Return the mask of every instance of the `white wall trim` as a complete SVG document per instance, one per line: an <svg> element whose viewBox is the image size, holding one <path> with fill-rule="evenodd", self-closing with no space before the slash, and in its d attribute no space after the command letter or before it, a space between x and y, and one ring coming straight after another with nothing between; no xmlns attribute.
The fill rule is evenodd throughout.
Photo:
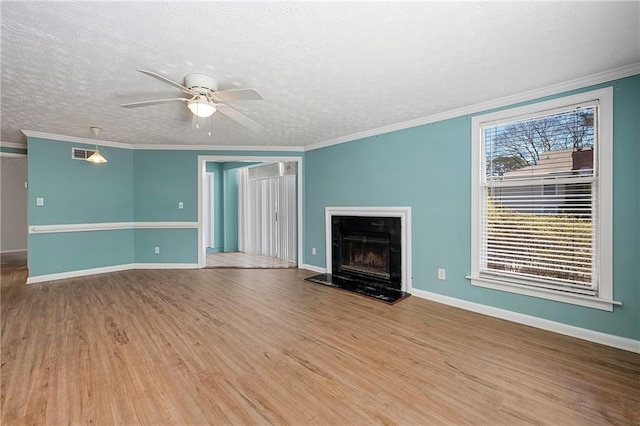
<svg viewBox="0 0 640 426"><path fill-rule="evenodd" d="M332 243L331 228L332 216L357 216L380 217L399 217L401 220L401 244L403 256L401 262L402 285L401 290L405 292L411 293L412 287L412 269L411 258L412 252L411 207L391 207L383 206L381 207L325 207L325 258L326 262L325 267L328 274L332 274Z"/></svg>
<svg viewBox="0 0 640 426"><path fill-rule="evenodd" d="M198 205L198 266L203 269L206 265L206 247L204 247L204 233L202 207L203 199L202 195L203 181L206 171L206 162L288 162L295 161L297 165L297 246L297 264L299 265L303 260L303 240L304 220L302 207L303 203L303 156L259 156L253 155L249 156L237 155L199 155L197 166L197 183Z"/></svg>
<svg viewBox="0 0 640 426"><path fill-rule="evenodd" d="M62 224L40 225L33 225L29 226L29 234L54 233L79 232L90 231L101 231L112 230L133 229L133 222L114 222L110 223L95 223L73 224Z"/></svg>
<svg viewBox="0 0 640 426"><path fill-rule="evenodd" d="M131 149L138 150L185 150L208 151L263 151L268 152L272 151L291 152L304 152L304 146L256 146L212 145L179 145L143 144L136 144L131 146Z"/></svg>
<svg viewBox="0 0 640 426"><path fill-rule="evenodd" d="M495 99L441 113L402 122L361 132L351 134L305 146L305 151L309 151L391 132L419 126L471 114L476 114L481 112L516 104L566 92L635 75L640 73L640 62L630 65L564 82L525 92Z"/></svg>
<svg viewBox="0 0 640 426"><path fill-rule="evenodd" d="M26 143L22 143L8 142L0 141L0 147L12 148L21 149L27 149L27 145Z"/></svg>
<svg viewBox="0 0 640 426"><path fill-rule="evenodd" d="M42 132L26 130L22 129L22 133L26 136L32 138L36 138L53 140L65 142L87 144L95 147L96 145L101 146L113 147L116 148L131 149L131 144L116 142L105 140L71 136L65 135L59 135L51 133Z"/></svg>
<svg viewBox="0 0 640 426"><path fill-rule="evenodd" d="M304 146L250 146L218 145L189 145L167 144L133 144L88 138L33 131L29 130L22 130L22 133L29 137L84 144L95 146L95 145L134 150L176 150L187 151L191 150L206 151L270 151L293 152L304 152ZM27 149L27 145L9 142L3 142L1 146L14 147L16 148Z"/></svg>
<svg viewBox="0 0 640 426"><path fill-rule="evenodd" d="M612 312L615 305L621 306L622 302L604 298L577 294L568 293L550 289L536 287L525 284L519 284L515 282L501 282L496 279L491 279L483 277L479 278L474 278L467 276L473 286L481 287L501 291L511 292L512 293L556 301L571 304Z"/></svg>
<svg viewBox="0 0 640 426"><path fill-rule="evenodd" d="M52 281L99 274L115 272L133 269L131 264L125 264L121 265L117 265L81 270L35 276L29 276L27 279L27 284L34 284L48 281Z"/></svg>
<svg viewBox="0 0 640 426"><path fill-rule="evenodd" d="M21 153L16 153L6 152L0 151L0 157L12 157L23 158L27 158L27 154Z"/></svg>
<svg viewBox="0 0 640 426"><path fill-rule="evenodd" d="M113 222L109 223L95 223L73 224L31 225L28 230L29 234L55 233L72 232L101 231L115 230L136 229L194 229L198 227L197 222Z"/></svg>
<svg viewBox="0 0 640 426"><path fill-rule="evenodd" d="M198 265L193 263L133 263L129 264L125 264L81 270L79 270L36 276L29 276L27 279L27 284L33 284L72 278L108 273L139 269L197 269Z"/></svg>
<svg viewBox="0 0 640 426"><path fill-rule="evenodd" d="M557 333L629 351L637 353L640 353L640 341L634 339L622 337L565 324L524 314L451 297L413 288L412 295L440 303L489 316Z"/></svg>
<svg viewBox="0 0 640 426"><path fill-rule="evenodd" d="M20 253L25 253L28 251L25 247L24 249L18 249L6 250L0 251L0 254Z"/></svg>
<svg viewBox="0 0 640 426"><path fill-rule="evenodd" d="M134 263L131 269L198 269L198 263Z"/></svg>
<svg viewBox="0 0 640 426"><path fill-rule="evenodd" d="M322 273L326 273L326 268L320 267L314 265L306 264L302 264L298 267L301 269L310 270L308 271L316 272L322 274Z"/></svg>
<svg viewBox="0 0 640 426"><path fill-rule="evenodd" d="M174 221L170 222L134 222L133 225L134 229L195 229L199 226L197 222L183 221Z"/></svg>

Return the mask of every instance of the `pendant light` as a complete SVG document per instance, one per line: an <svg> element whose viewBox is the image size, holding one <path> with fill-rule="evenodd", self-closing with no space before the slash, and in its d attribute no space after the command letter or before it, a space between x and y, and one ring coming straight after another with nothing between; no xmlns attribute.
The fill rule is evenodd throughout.
<svg viewBox="0 0 640 426"><path fill-rule="evenodd" d="M96 163L107 163L107 161L99 152L97 144L96 145L96 149L92 155L85 160L91 162ZM90 128L94 135L96 140L97 140L99 134L102 128L98 127L90 127Z"/></svg>

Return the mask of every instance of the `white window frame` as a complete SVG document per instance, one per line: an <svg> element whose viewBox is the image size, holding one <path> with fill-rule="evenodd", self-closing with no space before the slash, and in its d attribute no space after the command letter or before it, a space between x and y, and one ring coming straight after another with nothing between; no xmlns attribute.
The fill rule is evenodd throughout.
<svg viewBox="0 0 640 426"><path fill-rule="evenodd" d="M613 175L613 88L609 87L583 93L498 111L473 117L471 121L472 164L471 217L471 273L468 277L472 285L482 287L609 311L613 311L613 306L622 304L613 300L613 268L612 247ZM505 120L515 117L538 115L542 112L595 100L599 103L598 137L597 141L598 197L596 201L597 239L597 272L598 296L581 295L552 289L536 287L518 279L504 278L488 278L480 275L481 214L482 182L484 151L482 144L481 128L484 123Z"/></svg>

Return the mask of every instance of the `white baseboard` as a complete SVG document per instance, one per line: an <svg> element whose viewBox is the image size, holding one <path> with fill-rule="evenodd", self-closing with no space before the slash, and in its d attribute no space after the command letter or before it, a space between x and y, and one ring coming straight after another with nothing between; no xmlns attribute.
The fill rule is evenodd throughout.
<svg viewBox="0 0 640 426"><path fill-rule="evenodd" d="M27 284L31 284L44 282L85 276L99 274L128 270L133 269L131 264L125 264L121 265L116 265L104 267L81 270L71 271L60 273L50 274L35 276L29 276L27 279Z"/></svg>
<svg viewBox="0 0 640 426"><path fill-rule="evenodd" d="M6 250L0 251L0 256L1 254L18 253L27 252L27 249L15 249L11 250Z"/></svg>
<svg viewBox="0 0 640 426"><path fill-rule="evenodd" d="M130 264L127 264L96 268L59 273L35 276L29 276L27 279L27 284L32 284L86 276L107 273L115 272L138 269L197 269L198 265L194 263L134 263Z"/></svg>
<svg viewBox="0 0 640 426"><path fill-rule="evenodd" d="M593 342L637 353L640 353L640 341L629 338L622 337L565 324L507 310L484 305L477 303L451 297L413 288L411 294L418 297L470 311L514 322Z"/></svg>
<svg viewBox="0 0 640 426"><path fill-rule="evenodd" d="M326 273L326 268L316 266L307 264L302 264L298 267L301 269L304 269L315 272L320 273Z"/></svg>
<svg viewBox="0 0 640 426"><path fill-rule="evenodd" d="M134 263L132 269L198 269L198 263Z"/></svg>

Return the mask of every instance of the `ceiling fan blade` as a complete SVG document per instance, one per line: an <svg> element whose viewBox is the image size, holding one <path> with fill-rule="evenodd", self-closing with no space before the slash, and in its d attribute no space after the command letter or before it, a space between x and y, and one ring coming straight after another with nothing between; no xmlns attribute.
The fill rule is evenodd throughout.
<svg viewBox="0 0 640 426"><path fill-rule="evenodd" d="M169 79L159 74L153 72L140 69L137 69L137 71L150 76L168 84L177 88L188 94L194 94L194 92L180 84Z"/></svg>
<svg viewBox="0 0 640 426"><path fill-rule="evenodd" d="M213 94L214 97L223 102L237 101L248 100L262 100L264 99L260 93L254 89L249 88L245 89L234 89L215 91Z"/></svg>
<svg viewBox="0 0 640 426"><path fill-rule="evenodd" d="M226 105L222 104L217 104L217 110L228 117L234 120L248 129L256 131L261 130L263 126L241 113L234 109Z"/></svg>
<svg viewBox="0 0 640 426"><path fill-rule="evenodd" d="M134 108L147 106L160 104L169 103L176 101L180 101L185 102L191 100L186 98L170 98L168 99L164 99L145 101L122 104L121 107L128 108Z"/></svg>

